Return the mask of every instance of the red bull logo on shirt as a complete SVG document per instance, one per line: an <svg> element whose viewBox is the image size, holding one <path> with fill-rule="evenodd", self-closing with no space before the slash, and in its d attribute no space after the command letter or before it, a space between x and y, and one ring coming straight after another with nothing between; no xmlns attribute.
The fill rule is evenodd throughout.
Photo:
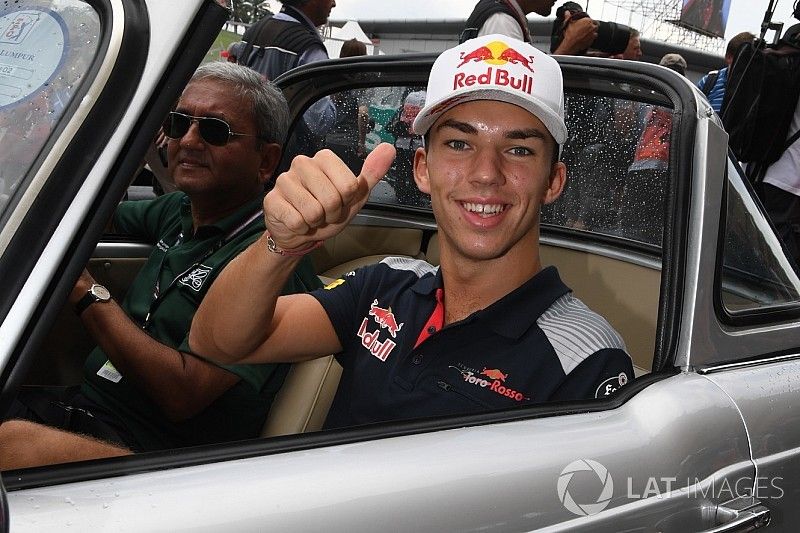
<svg viewBox="0 0 800 533"><path fill-rule="evenodd" d="M531 94L533 89L533 71L532 64L534 56L525 56L501 41L494 41L469 52L462 52L457 69L471 63L482 62L490 65L485 72L478 74L474 73L458 72L454 75L453 90L476 85L487 85L508 86L526 93ZM520 65L532 74L514 75L502 67L507 64Z"/></svg>
<svg viewBox="0 0 800 533"><path fill-rule="evenodd" d="M402 327L404 323L398 324L390 306L387 310L378 306L378 300L375 299L370 307L369 315L375 317L375 319L381 328L387 329L391 336L395 339L397 334Z"/></svg>
<svg viewBox="0 0 800 533"><path fill-rule="evenodd" d="M369 316L372 316L379 327L373 331L368 331L368 326L370 322L368 316L363 319L358 331L357 336L361 339L362 345L370 351L370 353L382 361L386 361L390 353L397 344L389 338L384 341L380 341L380 334L383 329L387 330L391 337L395 338L402 327L405 323L397 323L396 319L390 307L384 308L378 306L378 301L376 298L370 306Z"/></svg>

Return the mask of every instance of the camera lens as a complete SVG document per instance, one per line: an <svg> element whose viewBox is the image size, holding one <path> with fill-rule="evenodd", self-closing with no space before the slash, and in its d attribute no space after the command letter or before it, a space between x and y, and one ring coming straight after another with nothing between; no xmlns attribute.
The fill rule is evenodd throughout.
<svg viewBox="0 0 800 533"><path fill-rule="evenodd" d="M602 21L598 21L598 35L591 47L608 54L618 54L623 52L627 47L631 32L629 27L625 25L612 22Z"/></svg>

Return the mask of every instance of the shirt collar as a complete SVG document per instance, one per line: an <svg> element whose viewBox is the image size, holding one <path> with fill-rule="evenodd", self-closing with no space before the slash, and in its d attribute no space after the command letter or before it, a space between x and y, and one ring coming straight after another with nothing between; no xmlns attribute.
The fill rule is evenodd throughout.
<svg viewBox="0 0 800 533"><path fill-rule="evenodd" d="M315 30L318 31L316 27L310 19L300 10L288 5L283 5L281 11L284 14L289 16Z"/></svg>
<svg viewBox="0 0 800 533"><path fill-rule="evenodd" d="M463 321L467 322L480 319L496 333L509 338L519 339L557 299L570 291L560 278L556 268L551 266L543 269L522 285L504 297L482 310L475 312ZM443 287L442 268L438 268L435 276L423 276L411 287L417 294L435 296L435 289Z"/></svg>
<svg viewBox="0 0 800 533"><path fill-rule="evenodd" d="M247 217L253 214L261 208L263 201L263 197L259 196L243 205L233 213L211 224L199 227L196 232L193 232L193 222L191 212L191 203L187 195L181 199L180 213L181 229L184 236L184 241L192 240L193 234L195 238L205 238L218 235L226 235L235 230L242 222Z"/></svg>

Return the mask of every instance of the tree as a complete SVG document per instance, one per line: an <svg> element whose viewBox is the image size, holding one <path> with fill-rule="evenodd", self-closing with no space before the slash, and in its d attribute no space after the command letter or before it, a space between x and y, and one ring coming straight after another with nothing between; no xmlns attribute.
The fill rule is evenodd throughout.
<svg viewBox="0 0 800 533"><path fill-rule="evenodd" d="M231 19L240 22L252 23L273 12L271 5L272 2L268 0L231 0L231 6L232 14Z"/></svg>

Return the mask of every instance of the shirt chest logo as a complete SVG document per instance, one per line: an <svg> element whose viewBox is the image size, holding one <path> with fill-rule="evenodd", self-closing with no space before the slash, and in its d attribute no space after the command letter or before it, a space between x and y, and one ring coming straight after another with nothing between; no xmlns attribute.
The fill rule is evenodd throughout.
<svg viewBox="0 0 800 533"><path fill-rule="evenodd" d="M179 279L178 282L188 287L197 292L201 290L204 283L210 273L213 269L212 268L201 264Z"/></svg>
<svg viewBox="0 0 800 533"><path fill-rule="evenodd" d="M369 315L375 317L375 320L381 328L387 329L390 335L395 339L397 334L404 324L404 323L398 324L390 306L387 310L378 306L378 301L376 298L370 306Z"/></svg>
<svg viewBox="0 0 800 533"><path fill-rule="evenodd" d="M397 343L390 339L395 337L405 323L398 324L390 307L384 308L378 306L378 301L376 298L371 305L368 316L363 319L356 336L361 339L361 344L373 355L380 360L385 362ZM373 318L378 327L372 331L367 331L371 321L369 317ZM379 338L383 330L387 330L391 338L387 338L383 341Z"/></svg>
<svg viewBox="0 0 800 533"><path fill-rule="evenodd" d="M458 371L465 382L473 386L487 389L494 393L511 399L516 402L520 402L530 400L525 394L505 384L509 374L496 368L488 368L484 367L480 372L476 370L459 363L458 366L452 366L448 367Z"/></svg>

